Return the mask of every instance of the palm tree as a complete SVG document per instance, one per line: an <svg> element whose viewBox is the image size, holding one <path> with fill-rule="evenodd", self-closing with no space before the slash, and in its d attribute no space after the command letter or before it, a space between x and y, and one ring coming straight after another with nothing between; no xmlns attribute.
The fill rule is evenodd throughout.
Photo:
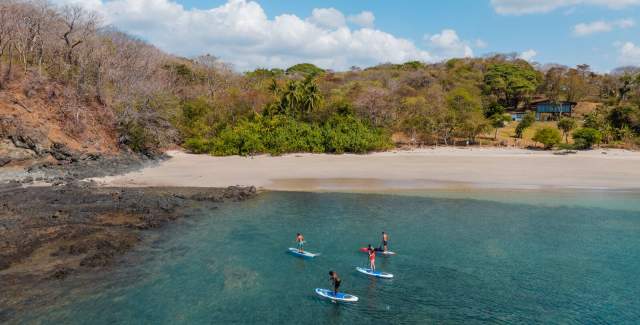
<svg viewBox="0 0 640 325"><path fill-rule="evenodd" d="M318 87L316 83L311 80L305 80L302 86L301 93L301 113L305 115L310 113L316 109L317 109L321 102L322 98Z"/></svg>

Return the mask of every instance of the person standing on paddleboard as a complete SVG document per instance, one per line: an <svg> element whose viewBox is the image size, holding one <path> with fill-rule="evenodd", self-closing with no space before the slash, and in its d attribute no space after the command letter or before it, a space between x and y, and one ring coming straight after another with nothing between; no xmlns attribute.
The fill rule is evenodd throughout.
<svg viewBox="0 0 640 325"><path fill-rule="evenodd" d="M337 296L339 288L341 284L341 280L338 276L337 272L331 271L329 271L330 279L331 283L332 281L334 292L333 290L334 296Z"/></svg>
<svg viewBox="0 0 640 325"><path fill-rule="evenodd" d="M297 233L296 240L298 249L300 253L304 252L303 249L304 240L304 236L301 233Z"/></svg>
<svg viewBox="0 0 640 325"><path fill-rule="evenodd" d="M374 249L369 244L368 256L369 254L369 261L370 269L373 271L375 271L375 260L376 254Z"/></svg>
<svg viewBox="0 0 640 325"><path fill-rule="evenodd" d="M382 237L383 251L386 252L388 251L388 241L389 237L388 234L383 231L382 233Z"/></svg>

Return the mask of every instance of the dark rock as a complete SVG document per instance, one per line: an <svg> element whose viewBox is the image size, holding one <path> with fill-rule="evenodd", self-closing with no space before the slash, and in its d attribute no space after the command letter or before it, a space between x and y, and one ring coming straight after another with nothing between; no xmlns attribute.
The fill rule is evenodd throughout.
<svg viewBox="0 0 640 325"><path fill-rule="evenodd" d="M80 156L78 153L74 152L68 148L65 144L59 143L54 143L49 150L49 152L53 157L59 161L65 161L76 162L79 160Z"/></svg>
<svg viewBox="0 0 640 325"><path fill-rule="evenodd" d="M34 152L38 155L42 155L46 152L46 148L49 141L45 134L41 131L37 129L29 128L18 125L14 129L7 137L11 140L15 147L20 148L32 150Z"/></svg>
<svg viewBox="0 0 640 325"><path fill-rule="evenodd" d="M65 216L62 210L59 210L51 216L51 218L56 219L60 218Z"/></svg>
<svg viewBox="0 0 640 325"><path fill-rule="evenodd" d="M0 255L0 270L3 270L9 268L11 264L8 259Z"/></svg>
<svg viewBox="0 0 640 325"><path fill-rule="evenodd" d="M10 163L11 161L11 159L4 157L0 157L0 167L2 167Z"/></svg>
<svg viewBox="0 0 640 325"><path fill-rule="evenodd" d="M112 251L102 251L84 258L80 261L80 266L85 267L92 268L105 267L111 264L116 254Z"/></svg>
<svg viewBox="0 0 640 325"><path fill-rule="evenodd" d="M234 187L230 188L120 188L83 187L75 180L66 186L54 187L23 187L18 184L0 185L0 251L1 288L0 312L16 305L35 303L47 303L48 297L37 297L37 302L26 301L36 296L25 292L25 288L39 290L48 282L110 266L143 239L143 230L159 228L177 219L188 217L193 208L204 207L210 210L212 203L197 204L195 199L239 201L255 195L255 188ZM52 249L51 258L36 259L25 268L22 262L43 248ZM82 176L83 170L74 170L69 172L45 174L45 178L59 182L76 173ZM56 263L50 268L52 260ZM76 268L78 260L80 265Z"/></svg>
<svg viewBox="0 0 640 325"><path fill-rule="evenodd" d="M54 256L63 256L65 255L76 256L87 253L88 249L85 245L81 244L71 244L69 245L65 245L60 247L57 251L52 254Z"/></svg>
<svg viewBox="0 0 640 325"><path fill-rule="evenodd" d="M74 271L73 269L66 267L60 267L54 271L50 277L50 278L55 279L61 280L72 274Z"/></svg>

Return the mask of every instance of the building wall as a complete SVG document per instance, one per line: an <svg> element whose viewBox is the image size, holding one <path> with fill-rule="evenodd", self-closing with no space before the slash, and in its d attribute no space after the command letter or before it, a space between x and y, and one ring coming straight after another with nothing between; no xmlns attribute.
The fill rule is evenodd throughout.
<svg viewBox="0 0 640 325"><path fill-rule="evenodd" d="M536 105L536 112L539 113L568 113L570 114L572 110L572 104L570 103L561 103L557 104L547 103L540 103Z"/></svg>

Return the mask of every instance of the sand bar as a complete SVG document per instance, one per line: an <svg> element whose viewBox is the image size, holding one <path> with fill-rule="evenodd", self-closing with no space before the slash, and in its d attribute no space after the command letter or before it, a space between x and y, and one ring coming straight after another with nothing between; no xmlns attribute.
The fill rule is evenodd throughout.
<svg viewBox="0 0 640 325"><path fill-rule="evenodd" d="M566 189L640 189L640 152L621 150L596 150L563 155L554 152L491 148L438 148L385 152L362 155L293 154L276 157L265 155L250 157L216 157L205 155L197 155L176 151L169 152L172 158L154 167L123 175L96 179L101 184L107 186L154 186L221 187L235 185L253 185L261 189L307 191L343 190L366 191L473 188L526 189L551 188Z"/></svg>

